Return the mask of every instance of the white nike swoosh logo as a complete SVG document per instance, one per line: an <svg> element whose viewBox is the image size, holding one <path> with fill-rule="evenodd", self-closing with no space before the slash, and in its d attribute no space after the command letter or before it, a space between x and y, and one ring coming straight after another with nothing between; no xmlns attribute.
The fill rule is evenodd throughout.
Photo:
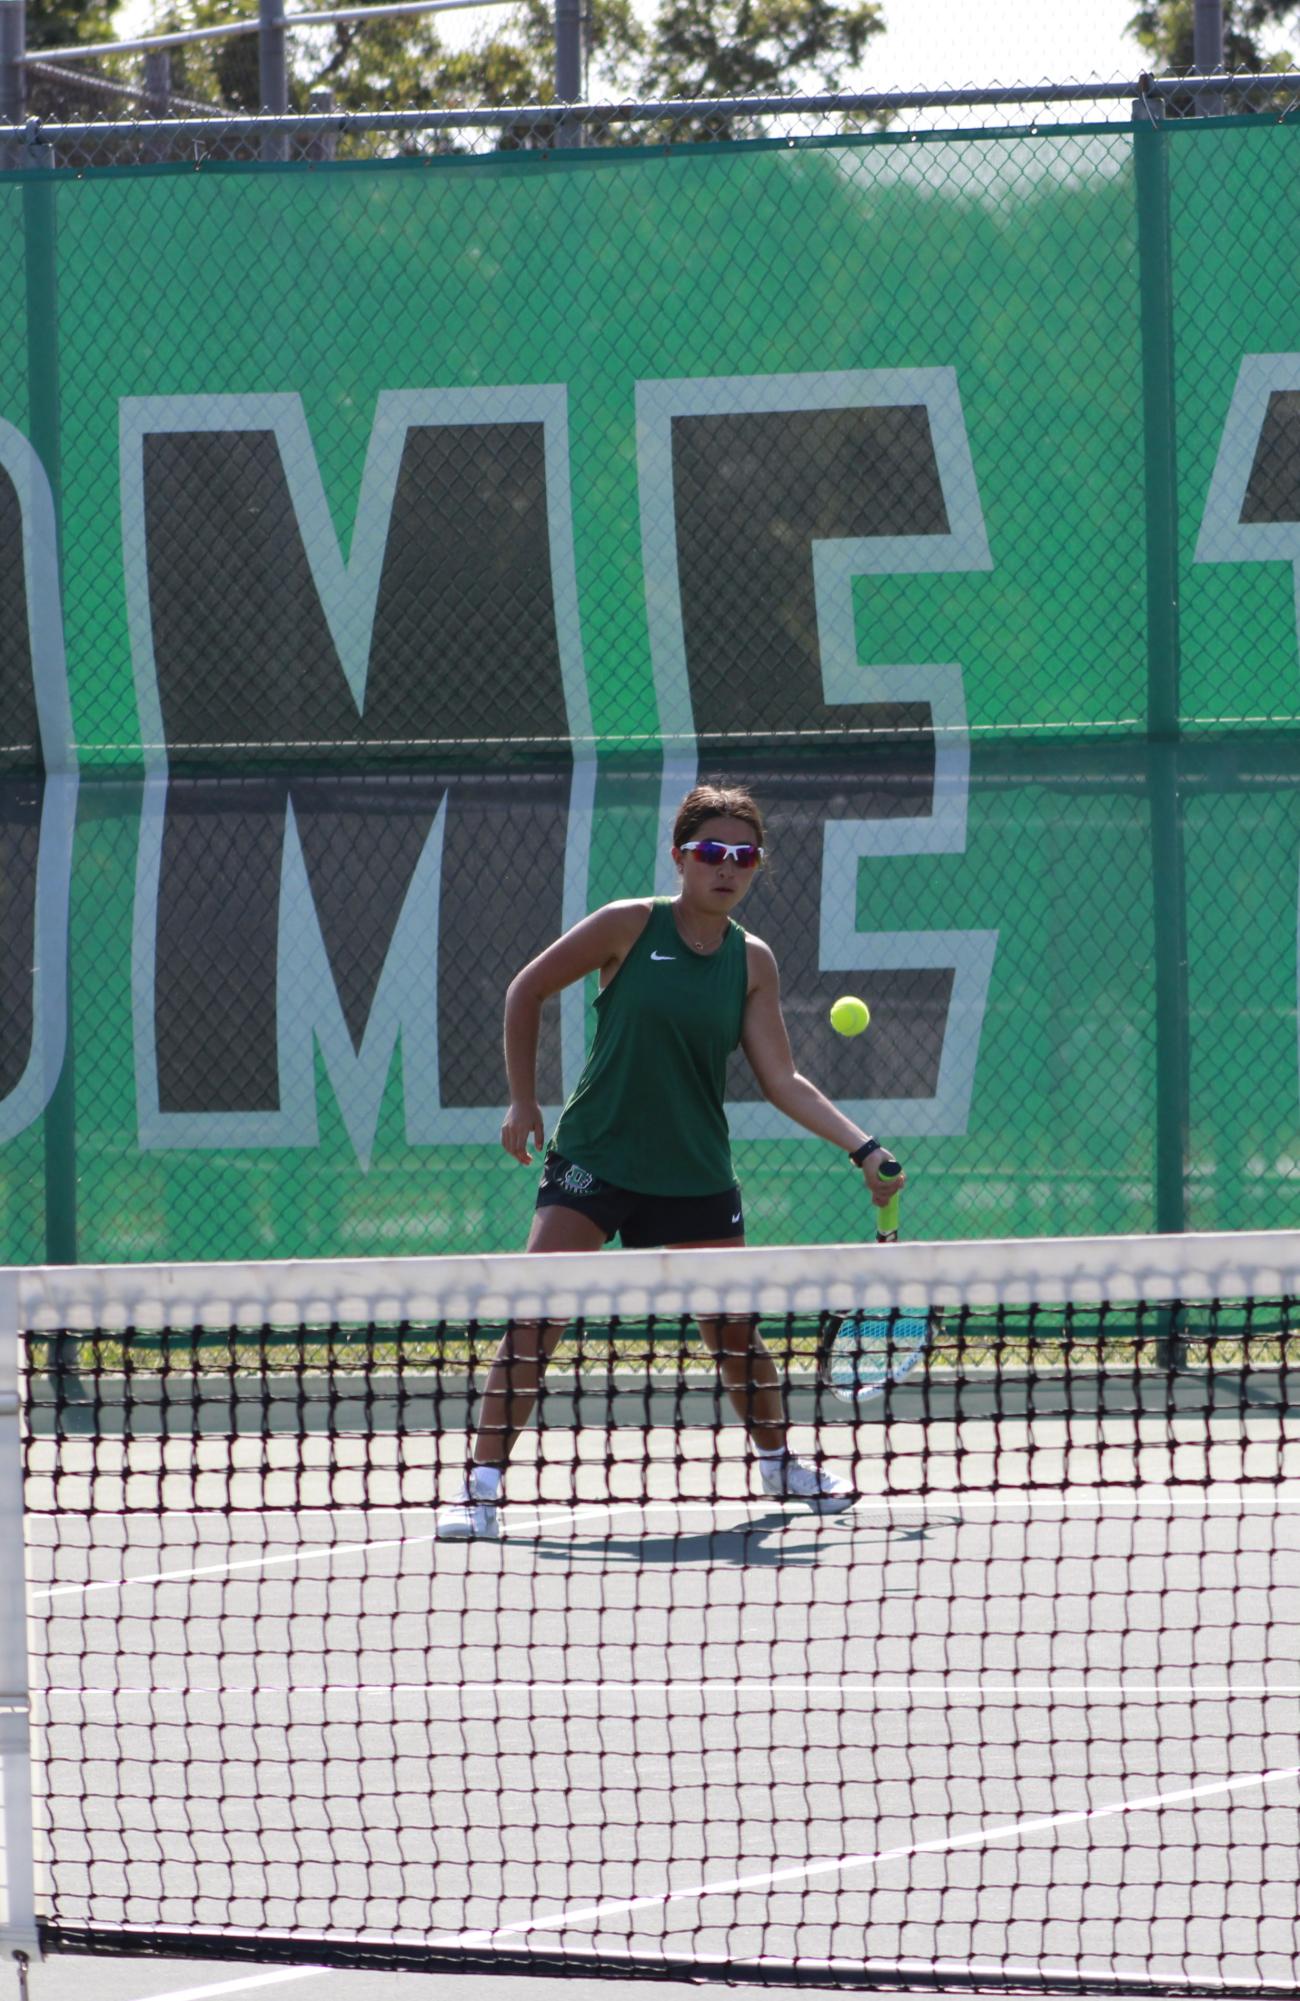
<svg viewBox="0 0 1300 2001"><path fill-rule="evenodd" d="M651 957L653 961L664 962L675 962L675 955L661 955L652 950Z"/></svg>
<svg viewBox="0 0 1300 2001"><path fill-rule="evenodd" d="M731 1220L733 1224L737 1223L741 1221L741 1212L737 1212L733 1216Z"/></svg>

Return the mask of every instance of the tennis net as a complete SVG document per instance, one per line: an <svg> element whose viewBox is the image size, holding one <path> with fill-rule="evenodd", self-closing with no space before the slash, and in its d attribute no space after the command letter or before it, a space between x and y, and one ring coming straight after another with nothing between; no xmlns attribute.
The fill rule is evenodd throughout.
<svg viewBox="0 0 1300 2001"><path fill-rule="evenodd" d="M1296 1330L1300 1235L30 1271L0 1274L11 1397L0 1377L0 1586L26 1551L27 1642L0 1639L0 1720L7 1855L0 1941L58 1951L193 1954L338 1965L1008 1990L1294 1993L1300 1981L1300 1458ZM493 1356L519 1396L541 1328L557 1343L533 1419L514 1447L494 1538L438 1538L482 1421L491 1457L523 1406L491 1404ZM774 1449L773 1392L798 1461L857 1496L818 1513L799 1500ZM852 1335L875 1344L870 1379L837 1361Z"/></svg>

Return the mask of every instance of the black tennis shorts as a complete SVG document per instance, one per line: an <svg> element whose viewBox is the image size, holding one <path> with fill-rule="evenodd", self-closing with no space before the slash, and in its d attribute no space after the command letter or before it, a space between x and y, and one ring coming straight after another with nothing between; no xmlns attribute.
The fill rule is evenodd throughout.
<svg viewBox="0 0 1300 2001"><path fill-rule="evenodd" d="M735 1187L707 1196L658 1196L627 1190L608 1183L554 1151L546 1158L536 1203L538 1209L556 1206L571 1208L593 1220L603 1231L607 1242L617 1235L626 1249L744 1238L743 1210L739 1189Z"/></svg>

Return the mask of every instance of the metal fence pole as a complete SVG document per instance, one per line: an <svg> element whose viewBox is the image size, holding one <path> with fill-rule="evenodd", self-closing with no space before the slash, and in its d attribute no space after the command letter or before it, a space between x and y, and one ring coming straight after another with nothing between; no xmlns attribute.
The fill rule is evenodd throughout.
<svg viewBox="0 0 1300 2001"><path fill-rule="evenodd" d="M1220 75L1224 70L1224 19L1223 0L1195 0L1193 28L1193 58L1196 71L1203 75ZM1195 106L1199 116L1222 115L1223 101L1220 92L1198 95Z"/></svg>
<svg viewBox="0 0 1300 2001"><path fill-rule="evenodd" d="M143 71L144 75L145 109L150 120L168 117L170 109L171 87L171 54L167 49L152 49L145 53ZM154 161L166 160L169 150L166 140L149 139L143 150L143 158Z"/></svg>
<svg viewBox="0 0 1300 2001"><path fill-rule="evenodd" d="M288 112L288 79L284 0L259 0L259 27L258 40L260 108L264 111L282 115ZM283 161L289 158L288 135L273 133L262 137L261 159Z"/></svg>
<svg viewBox="0 0 1300 2001"><path fill-rule="evenodd" d="M0 0L0 124L21 125L26 117L26 0ZM0 167L11 168L21 165L21 149L6 145L0 149Z"/></svg>
<svg viewBox="0 0 1300 2001"><path fill-rule="evenodd" d="M62 575L61 407L57 253L58 190L53 174L54 148L45 143L25 148L27 172L22 189L26 271L27 379L30 441L46 473L54 505L60 579ZM45 1181L45 1260L51 1264L75 1264L78 1260L78 1209L74 1023L69 940L68 956L62 968L50 968L50 977L65 982L66 1025L61 1067L48 1095L43 1118ZM70 1367L76 1351L75 1341L60 1339L51 1358L60 1367Z"/></svg>
<svg viewBox="0 0 1300 2001"><path fill-rule="evenodd" d="M309 161L333 161L337 151L337 133L332 133L312 134L306 145L305 156ZM334 110L334 94L332 89L322 87L311 91L309 98L309 111L314 114L328 114Z"/></svg>
<svg viewBox="0 0 1300 2001"><path fill-rule="evenodd" d="M1136 104L1133 140L1137 220L1144 435L1147 588L1147 795L1152 848L1155 1070L1154 1227L1160 1233L1184 1231L1190 1132L1190 1052L1186 882L1180 752L1180 628L1172 258L1168 177L1168 139L1159 103L1146 97ZM1175 1312L1162 1313L1161 1356L1166 1366L1177 1366L1180 1346Z"/></svg>
<svg viewBox="0 0 1300 2001"><path fill-rule="evenodd" d="M26 117L26 0L0 0L0 121L9 124L21 124Z"/></svg>
<svg viewBox="0 0 1300 2001"><path fill-rule="evenodd" d="M555 93L557 102L564 107L580 102L584 94L582 73L583 35L582 0L555 0ZM561 118L557 130L557 140L560 145L573 146L582 144L581 126L577 121Z"/></svg>
<svg viewBox="0 0 1300 2001"><path fill-rule="evenodd" d="M4 1906L0 1924L0 1952L7 1956L39 1957L40 1950L35 1913L34 1828L31 1774L28 1626L25 1561L23 1456L19 1389L20 1379L19 1276L12 1269L0 1275L0 1820L4 1841Z"/></svg>

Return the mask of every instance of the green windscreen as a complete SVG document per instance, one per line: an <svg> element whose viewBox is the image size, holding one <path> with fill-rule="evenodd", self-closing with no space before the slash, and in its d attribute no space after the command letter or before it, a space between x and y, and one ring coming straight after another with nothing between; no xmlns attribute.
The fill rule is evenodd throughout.
<svg viewBox="0 0 1300 2001"><path fill-rule="evenodd" d="M752 785L768 815L771 861L741 913L778 956L795 1065L907 1161L906 1235L948 1237L1280 1225L1292 1220L1300 681L1291 540L1300 551L1300 338L1293 267L1296 131L1200 120L1135 141L1124 128L309 166L164 167L0 176L0 273L18 306L0 330L0 566L5 600L0 1175L6 1260L235 1258L517 1248L525 1238L536 1179L502 1153L501 1004L517 969L601 902L672 889L672 811L697 775ZM859 1178L769 1104L738 1053L730 1117L752 1241L853 1241L872 1229ZM581 986L546 1010L537 1081L549 1124L578 1078L593 1019ZM868 1034L836 1038L826 1012L841 991L870 1001Z"/></svg>

